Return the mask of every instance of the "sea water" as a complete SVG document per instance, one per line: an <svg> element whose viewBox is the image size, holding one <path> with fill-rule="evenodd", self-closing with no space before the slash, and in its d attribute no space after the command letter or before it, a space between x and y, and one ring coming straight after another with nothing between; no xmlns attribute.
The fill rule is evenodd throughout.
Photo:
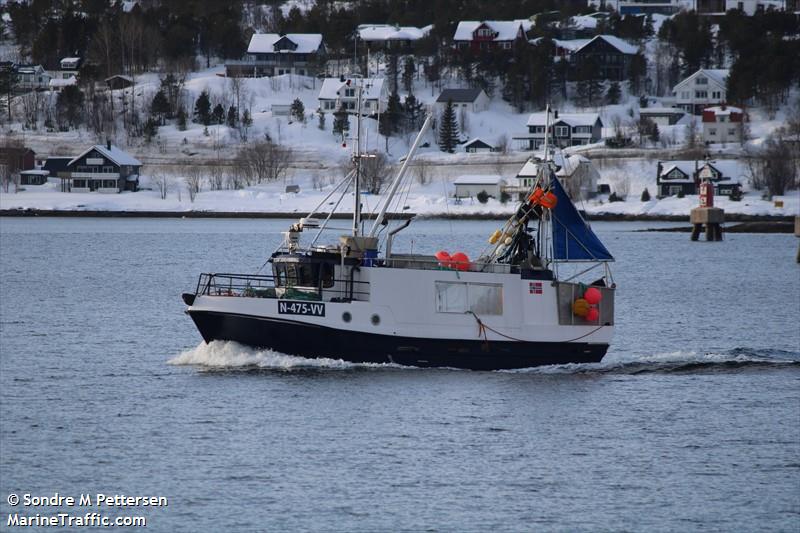
<svg viewBox="0 0 800 533"><path fill-rule="evenodd" d="M800 269L794 260L799 240L791 235L729 234L723 243L690 242L688 233L640 233L641 223L596 223L594 227L615 257L617 327L612 347L602 363L495 372L403 368L391 365L355 365L332 359L309 360L228 343L203 344L180 300L180 293L193 290L200 272L256 272L275 249L289 220L4 219L0 221L0 525L5 530L9 513L54 513L64 509L10 506L8 495L67 496L95 493L166 497L169 506L102 509L106 515L145 515L148 531L490 531L798 531L800 522ZM395 251L479 251L498 222L419 221L397 236Z"/></svg>

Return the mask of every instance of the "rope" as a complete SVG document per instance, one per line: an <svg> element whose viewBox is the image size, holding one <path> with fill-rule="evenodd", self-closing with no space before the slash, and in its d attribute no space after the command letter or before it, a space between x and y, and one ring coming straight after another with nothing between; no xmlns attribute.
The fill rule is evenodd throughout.
<svg viewBox="0 0 800 533"><path fill-rule="evenodd" d="M477 322L479 327L479 337L483 335L484 341L488 344L488 339L486 333L487 330L507 339L519 342L531 342L513 337L504 334L484 324L481 320L473 311L470 310L465 313L473 315ZM565 343L573 342L579 340L592 334L605 326L601 325L589 332L581 336L565 341L554 341Z"/></svg>

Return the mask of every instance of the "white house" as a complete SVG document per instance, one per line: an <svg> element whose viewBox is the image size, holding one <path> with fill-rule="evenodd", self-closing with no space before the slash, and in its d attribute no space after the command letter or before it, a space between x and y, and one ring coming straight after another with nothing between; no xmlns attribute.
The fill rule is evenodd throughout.
<svg viewBox="0 0 800 533"><path fill-rule="evenodd" d="M550 140L560 147L576 146L597 143L602 139L602 121L598 113L561 113L556 116L551 115L550 126ZM545 131L547 120L547 115L544 111L530 114L527 124L529 135L517 135L512 138L528 150L537 150L543 147L546 135Z"/></svg>
<svg viewBox="0 0 800 533"><path fill-rule="evenodd" d="M62 79L67 79L71 77L78 77L79 73L79 69L81 61L81 57L67 57L60 60L60 70L53 74L54 76Z"/></svg>
<svg viewBox="0 0 800 533"><path fill-rule="evenodd" d="M597 193L598 181L600 177L599 172L589 159L579 154L573 154L565 156L560 152L554 156L554 162L557 168L555 173L563 185L566 191L573 200L593 198ZM534 157L526 162L516 176L511 186L504 188L508 193L518 193L520 201L530 189L539 175L542 163L541 159Z"/></svg>
<svg viewBox="0 0 800 533"><path fill-rule="evenodd" d="M357 27L358 39L370 45L374 45L380 47L392 48L397 47L408 47L416 41L425 37L429 34L433 26L429 25L421 28L410 26L402 26L387 24L362 24Z"/></svg>
<svg viewBox="0 0 800 533"><path fill-rule="evenodd" d="M702 114L703 128L703 141L708 144L717 143L737 143L743 140L744 130L743 132L744 114L742 109L736 107L722 105L724 106L714 106L704 109Z"/></svg>
<svg viewBox="0 0 800 533"><path fill-rule="evenodd" d="M461 175L456 178L454 182L455 188L455 197L460 198L475 197L482 191L494 198L500 198L501 193L507 182L499 175Z"/></svg>
<svg viewBox="0 0 800 533"><path fill-rule="evenodd" d="M698 115L707 107L726 103L726 84L729 73L728 69L701 69L677 84L673 89L676 101L676 106L694 115Z"/></svg>
<svg viewBox="0 0 800 533"><path fill-rule="evenodd" d="M487 95L482 89L476 88L469 88L465 89L444 89L436 100L436 108L439 114L443 112L447 105L448 101L452 101L454 109L465 109L472 112L479 112L484 111L488 108L490 101Z"/></svg>
<svg viewBox="0 0 800 533"><path fill-rule="evenodd" d="M384 111L387 97L387 90L383 78L367 78L363 79L357 78L349 79L325 78L318 97L320 110L329 113L335 112L341 106L349 112L355 113L357 108L358 92L358 87L362 87L362 109L364 114L375 114Z"/></svg>
<svg viewBox="0 0 800 533"><path fill-rule="evenodd" d="M239 61L230 61L226 63L226 76L231 77L261 77L287 74L308 75L315 75L321 66L326 51L321 34L304 34L296 33L281 35L276 33L252 34L245 58Z"/></svg>

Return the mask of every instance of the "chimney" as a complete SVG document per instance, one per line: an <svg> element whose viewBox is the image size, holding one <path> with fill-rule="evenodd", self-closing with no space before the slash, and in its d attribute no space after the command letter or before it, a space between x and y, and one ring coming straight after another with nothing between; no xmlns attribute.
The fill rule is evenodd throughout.
<svg viewBox="0 0 800 533"><path fill-rule="evenodd" d="M107 141L106 145L108 150L111 150L111 143L110 139L107 139Z"/></svg>

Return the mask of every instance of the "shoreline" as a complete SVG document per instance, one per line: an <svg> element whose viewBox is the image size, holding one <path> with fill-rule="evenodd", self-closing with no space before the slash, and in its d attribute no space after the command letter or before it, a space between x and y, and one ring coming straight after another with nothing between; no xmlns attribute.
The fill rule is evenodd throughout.
<svg viewBox="0 0 800 533"><path fill-rule="evenodd" d="M81 217L104 218L213 218L294 219L304 216L306 212L255 212L225 211L157 211L137 210L133 211L85 210L4 209L0 209L0 217ZM418 215L414 213L403 212L386 214L394 219L408 219L416 217L422 219L463 220L506 220L511 214L489 213L458 213L424 214ZM689 215L662 215L600 213L584 215L588 221L650 221L689 222ZM725 222L759 222L763 223L782 222L793 222L795 215L758 215L726 213ZM349 213L334 213L330 219L350 219L353 215ZM327 217L329 213L318 213L315 218L322 219ZM374 218L375 214L365 213L364 219Z"/></svg>

